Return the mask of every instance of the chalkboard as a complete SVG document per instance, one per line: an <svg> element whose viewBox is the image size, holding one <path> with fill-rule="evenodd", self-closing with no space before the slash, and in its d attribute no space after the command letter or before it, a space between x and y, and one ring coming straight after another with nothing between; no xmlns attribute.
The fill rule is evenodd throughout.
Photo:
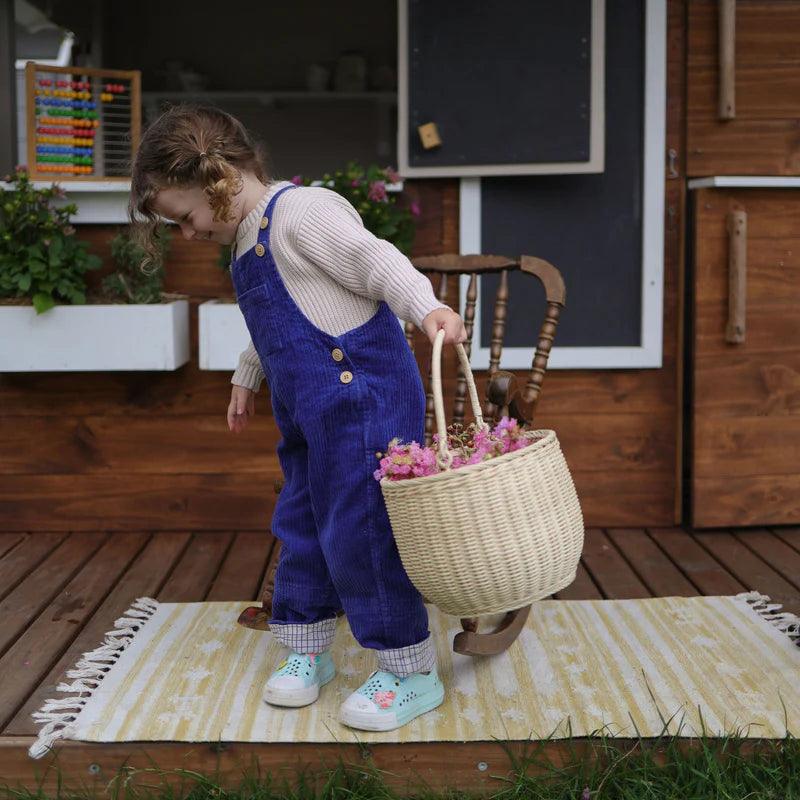
<svg viewBox="0 0 800 800"><path fill-rule="evenodd" d="M552 262L562 272L567 288L567 304L560 321L556 341L558 347L638 347L642 340L642 223L644 158L645 32L645 0L615 0L607 5L606 30L606 166L604 174L492 178L481 179L481 252L514 255L531 254ZM539 311L544 307L544 295L534 281L522 279L512 284L505 347L530 347L534 342ZM491 302L482 304L481 342L491 339ZM489 298L494 291L493 281L487 279L483 290Z"/></svg>
<svg viewBox="0 0 800 800"><path fill-rule="evenodd" d="M602 63L602 41L593 30L593 14L603 7L603 0L570 0L558 3L508 0L490 4L483 0L400 0L400 125L398 146L401 170L407 175L525 174L554 171L597 171L603 168L596 151L602 140L602 102L596 87L602 82L602 69L593 77L593 66ZM428 150L422 145L418 127L433 122L442 144ZM572 165L566 169L550 168L545 165Z"/></svg>

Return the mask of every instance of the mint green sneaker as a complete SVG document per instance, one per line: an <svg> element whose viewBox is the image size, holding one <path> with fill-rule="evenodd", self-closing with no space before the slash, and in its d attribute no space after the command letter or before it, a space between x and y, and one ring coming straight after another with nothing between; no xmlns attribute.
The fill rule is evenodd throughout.
<svg viewBox="0 0 800 800"><path fill-rule="evenodd" d="M350 727L370 731L387 731L401 727L422 714L437 708L444 700L444 688L434 667L429 673L415 673L404 679L386 671L377 671L340 706L339 721Z"/></svg>
<svg viewBox="0 0 800 800"><path fill-rule="evenodd" d="M328 683L334 678L335 668L329 651L316 654L303 654L292 651L276 668L266 685L262 696L264 701L272 705L290 707L301 707L311 704L318 699L321 687Z"/></svg>

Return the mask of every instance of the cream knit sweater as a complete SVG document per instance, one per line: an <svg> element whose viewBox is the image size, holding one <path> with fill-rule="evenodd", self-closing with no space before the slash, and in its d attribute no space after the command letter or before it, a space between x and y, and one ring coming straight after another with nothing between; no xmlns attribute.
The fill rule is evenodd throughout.
<svg viewBox="0 0 800 800"><path fill-rule="evenodd" d="M339 194L321 187L298 187L282 194L276 202L270 228L269 244L279 273L287 290L301 311L315 326L335 337L363 324L374 315L380 301L384 299L399 319L410 320L418 326L431 311L445 306L435 298L430 282L389 242L377 238L365 228L356 210ZM256 246L260 223L271 197L289 182L272 183L260 202L242 221L236 231L235 252L239 256ZM255 391L259 389L265 375L252 342L242 354L231 382Z"/></svg>

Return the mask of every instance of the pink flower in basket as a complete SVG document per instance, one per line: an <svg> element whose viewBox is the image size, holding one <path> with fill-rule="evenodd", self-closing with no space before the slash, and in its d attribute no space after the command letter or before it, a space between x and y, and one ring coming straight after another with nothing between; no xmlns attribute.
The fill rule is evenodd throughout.
<svg viewBox="0 0 800 800"><path fill-rule="evenodd" d="M447 447L453 454L452 468L475 464L522 448L533 441L513 418L503 417L492 430L481 429L474 423L466 427L457 424L449 426L447 432ZM405 445L397 438L390 442L386 453L378 453L380 467L373 473L376 480L386 479L395 481L436 474L442 470L436 459L439 448L439 436L434 434L434 443L429 446L422 446L415 441Z"/></svg>

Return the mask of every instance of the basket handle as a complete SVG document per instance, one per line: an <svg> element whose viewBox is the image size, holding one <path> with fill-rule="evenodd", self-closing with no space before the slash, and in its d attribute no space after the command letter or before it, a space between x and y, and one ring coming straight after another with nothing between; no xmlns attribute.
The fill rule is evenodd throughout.
<svg viewBox="0 0 800 800"><path fill-rule="evenodd" d="M441 358L445 331L441 328L437 333L433 343L431 371L434 407L437 431L439 440L436 460L441 469L448 470L452 464L453 456L447 445L447 427L445 418L441 371ZM488 431L489 426L484 420L480 403L468 356L462 344L456 342L455 347L466 382L473 411L477 426L484 431Z"/></svg>

